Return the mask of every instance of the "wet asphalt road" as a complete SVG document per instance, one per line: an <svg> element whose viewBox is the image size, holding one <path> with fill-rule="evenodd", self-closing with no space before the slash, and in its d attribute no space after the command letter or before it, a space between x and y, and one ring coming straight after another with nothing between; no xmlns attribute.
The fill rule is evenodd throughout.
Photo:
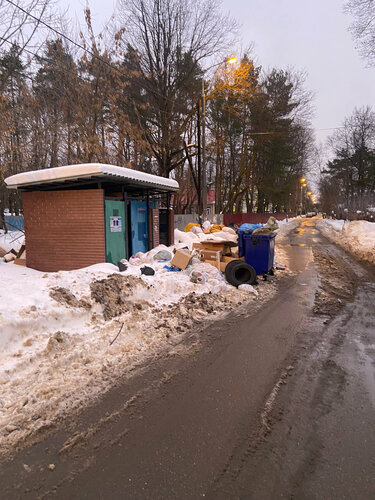
<svg viewBox="0 0 375 500"><path fill-rule="evenodd" d="M296 276L285 280L275 298L252 316L231 314L223 323L208 327L203 345L190 338L191 352L157 360L128 382L121 382L98 403L34 446L17 454L12 462L2 464L0 472L0 500L46 498L69 499L268 499L283 498L306 499L375 499L375 389L374 372L375 350L375 286L373 274L319 235L312 220L304 220L299 230L291 234L288 250ZM50 463L57 465L53 472L47 469Z"/></svg>

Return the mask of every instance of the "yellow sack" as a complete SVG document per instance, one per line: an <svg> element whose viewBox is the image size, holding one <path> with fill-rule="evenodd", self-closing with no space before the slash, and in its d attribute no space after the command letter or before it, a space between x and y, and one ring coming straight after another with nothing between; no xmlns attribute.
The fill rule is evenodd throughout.
<svg viewBox="0 0 375 500"><path fill-rule="evenodd" d="M184 230L186 232L190 232L192 227L196 226L200 227L200 225L196 223L191 223L187 224Z"/></svg>
<svg viewBox="0 0 375 500"><path fill-rule="evenodd" d="M215 224L211 226L211 233L213 233L221 231L221 230L226 226L222 225Z"/></svg>

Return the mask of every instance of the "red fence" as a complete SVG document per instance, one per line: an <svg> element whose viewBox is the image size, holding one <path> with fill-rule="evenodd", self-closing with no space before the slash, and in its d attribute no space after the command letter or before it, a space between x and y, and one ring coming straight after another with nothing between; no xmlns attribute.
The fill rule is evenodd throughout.
<svg viewBox="0 0 375 500"><path fill-rule="evenodd" d="M253 223L251 224L266 223L271 215L278 220L284 220L288 214L284 213L237 213L235 214L224 214L224 224L227 225L233 223L239 226L244 223ZM291 218L296 216L296 214L289 212L287 217Z"/></svg>

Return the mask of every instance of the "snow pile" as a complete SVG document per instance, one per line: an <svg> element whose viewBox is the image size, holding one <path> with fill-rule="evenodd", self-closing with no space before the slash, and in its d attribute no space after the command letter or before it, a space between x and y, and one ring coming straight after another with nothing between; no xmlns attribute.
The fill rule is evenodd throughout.
<svg viewBox="0 0 375 500"><path fill-rule="evenodd" d="M214 266L196 261L187 271L169 272L163 267L171 262L154 262L152 257L158 250L167 248L161 246L146 254L139 254L129 262L127 270L121 273L111 264L100 264L79 270L45 273L21 266L0 262L0 450L9 450L17 443L51 425L74 408L78 408L94 397L109 389L115 379L164 349L174 349L182 340L182 334L197 326L203 321L219 319L224 313L250 301L272 297L276 288L270 283L261 282L258 287L259 297L246 290L239 290L227 284ZM154 276L144 276L141 271L143 265L151 266L156 272ZM195 284L190 277L194 271L205 279Z"/></svg>
<svg viewBox="0 0 375 500"><path fill-rule="evenodd" d="M332 241L338 244L359 258L375 264L375 223L364 221L350 221L324 219L317 222L317 227L322 233Z"/></svg>
<svg viewBox="0 0 375 500"><path fill-rule="evenodd" d="M289 258L285 248L289 245L289 233L293 230L298 226L300 222L300 218L294 218L287 220L278 221L279 229L276 231L277 235L275 241L275 263L276 267L280 265L289 268Z"/></svg>

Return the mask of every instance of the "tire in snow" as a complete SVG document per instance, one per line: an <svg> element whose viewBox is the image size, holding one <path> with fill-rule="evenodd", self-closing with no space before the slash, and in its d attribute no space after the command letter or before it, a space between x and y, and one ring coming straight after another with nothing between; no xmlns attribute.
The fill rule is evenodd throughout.
<svg viewBox="0 0 375 500"><path fill-rule="evenodd" d="M249 284L251 285L255 283L257 279L257 275L255 269L251 266L242 260L234 260L229 262L225 269L225 276L228 282L233 285L237 287L242 284Z"/></svg>

